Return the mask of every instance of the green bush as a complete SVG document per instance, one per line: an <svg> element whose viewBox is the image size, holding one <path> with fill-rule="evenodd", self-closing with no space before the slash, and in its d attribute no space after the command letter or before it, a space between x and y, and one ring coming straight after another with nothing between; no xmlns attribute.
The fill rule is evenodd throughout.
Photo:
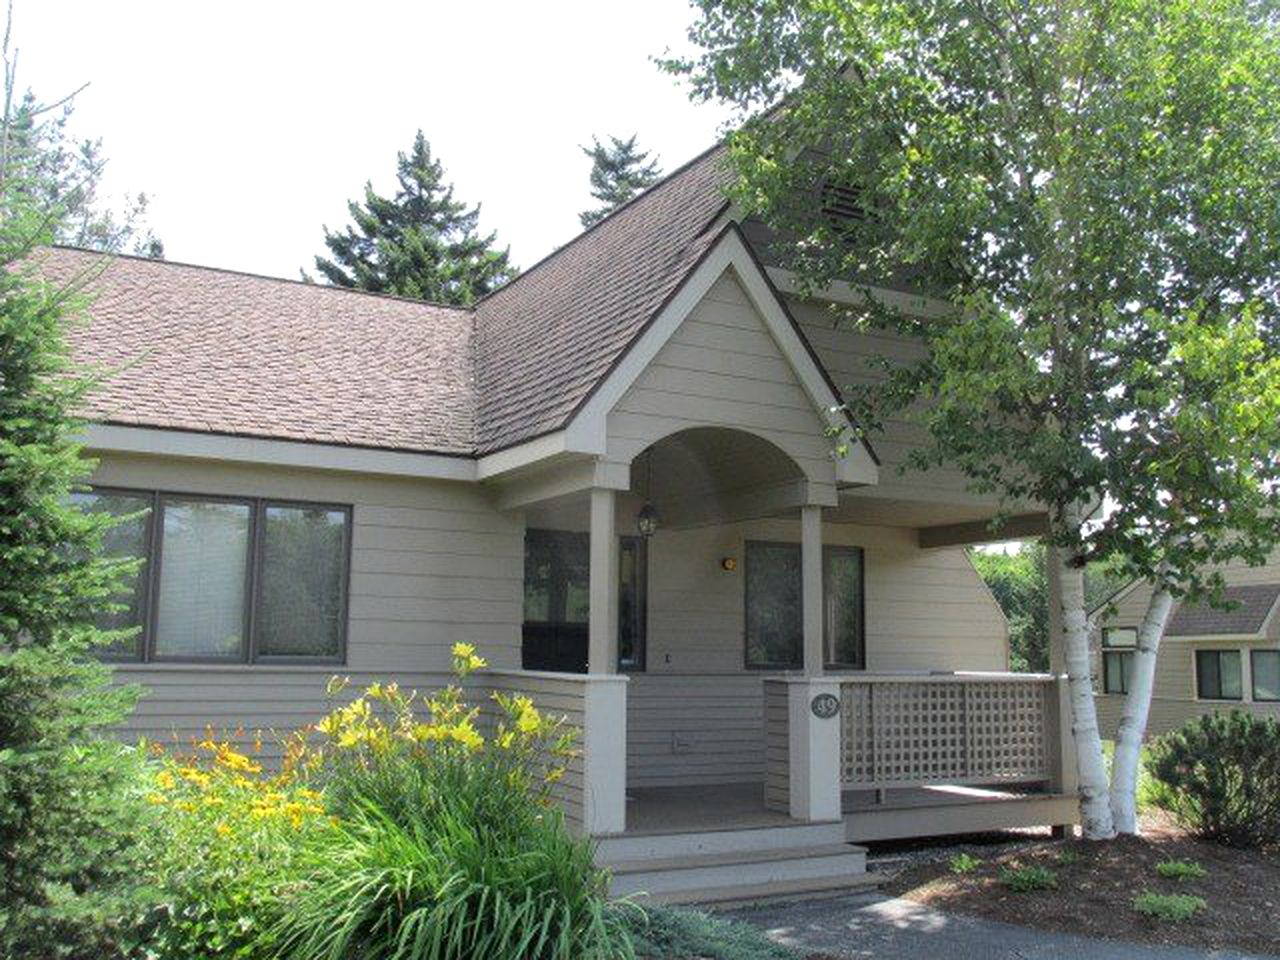
<svg viewBox="0 0 1280 960"><path fill-rule="evenodd" d="M999 876L1001 884L1011 891L1019 893L1053 889L1057 888L1057 878L1054 872L1047 868L1038 866L1004 867Z"/></svg>
<svg viewBox="0 0 1280 960"><path fill-rule="evenodd" d="M1206 876L1207 872L1203 866L1194 861L1176 860L1168 860L1156 865L1155 870L1162 878L1178 880L1200 879Z"/></svg>
<svg viewBox="0 0 1280 960"><path fill-rule="evenodd" d="M1197 896L1185 894L1161 894L1150 891L1145 891L1133 900L1134 911L1165 921L1174 922L1184 922L1191 919L1195 914L1206 907L1205 899Z"/></svg>
<svg viewBox="0 0 1280 960"><path fill-rule="evenodd" d="M949 866L951 873L960 875L971 873L978 869L982 862L981 859L967 852L963 852L952 856L949 861Z"/></svg>
<svg viewBox="0 0 1280 960"><path fill-rule="evenodd" d="M668 960L800 960L795 951L772 942L760 931L749 924L731 921L694 910L660 907L641 908L624 906L611 908L619 913L633 940L638 956Z"/></svg>
<svg viewBox="0 0 1280 960"><path fill-rule="evenodd" d="M1077 851L1069 849L1064 849L1059 852L1055 858L1060 865L1069 866L1079 863L1082 859L1082 855Z"/></svg>
<svg viewBox="0 0 1280 960"><path fill-rule="evenodd" d="M326 740L302 765L313 765L336 823L308 837L301 848L301 880L283 900L283 912L275 930L279 956L293 960L462 960L481 956L495 960L591 960L631 956L631 943L617 914L605 909L608 875L594 866L592 844L569 834L550 798L572 749L573 737L523 697L494 695L501 718L488 741L476 730L479 708L465 704L460 687L450 686L426 703L429 720L418 717L413 698L392 686L376 686L317 725ZM467 644L453 649L460 680L484 663Z"/></svg>
<svg viewBox="0 0 1280 960"><path fill-rule="evenodd" d="M1152 741L1145 763L1152 777L1164 787L1158 801L1185 828L1203 837L1238 846L1254 846L1280 842L1280 720L1235 710L1202 716Z"/></svg>

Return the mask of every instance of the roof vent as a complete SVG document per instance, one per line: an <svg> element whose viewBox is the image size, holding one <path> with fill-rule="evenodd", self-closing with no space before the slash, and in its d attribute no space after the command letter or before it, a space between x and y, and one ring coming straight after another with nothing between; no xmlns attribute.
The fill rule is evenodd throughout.
<svg viewBox="0 0 1280 960"><path fill-rule="evenodd" d="M821 213L837 231L845 231L853 229L853 224L867 221L869 217L864 198L864 192L861 187L824 182L821 188Z"/></svg>

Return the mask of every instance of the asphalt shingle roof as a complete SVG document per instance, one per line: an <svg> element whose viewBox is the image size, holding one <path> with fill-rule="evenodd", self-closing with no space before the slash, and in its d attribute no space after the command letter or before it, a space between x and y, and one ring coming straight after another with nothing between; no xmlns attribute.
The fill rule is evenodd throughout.
<svg viewBox="0 0 1280 960"><path fill-rule="evenodd" d="M1220 609L1211 607L1206 603L1193 604L1181 603L1170 619L1164 635L1191 637L1254 635L1261 630L1280 593L1280 583L1232 586L1224 589L1224 598L1233 605L1232 609Z"/></svg>
<svg viewBox="0 0 1280 960"><path fill-rule="evenodd" d="M42 274L57 283L89 274L89 319L69 334L75 360L112 371L90 401L85 415L109 423L447 454L478 455L510 446L563 427L716 239L712 226L725 206L723 148L714 147L468 310L198 266L58 248L42 250L34 257Z"/></svg>

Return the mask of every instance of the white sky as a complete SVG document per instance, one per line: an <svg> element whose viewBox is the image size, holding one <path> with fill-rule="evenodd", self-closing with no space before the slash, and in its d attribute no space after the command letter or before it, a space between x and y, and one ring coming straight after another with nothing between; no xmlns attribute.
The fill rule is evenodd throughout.
<svg viewBox="0 0 1280 960"><path fill-rule="evenodd" d="M657 153L668 171L712 144L728 114L717 105L693 105L678 82L658 70L649 57L686 48L685 29L693 16L686 0L501 2L303 2L268 0L203 3L139 0L15 0L14 41L19 51L19 81L48 101L90 81L76 102L74 133L103 137L110 190L144 190L152 197L151 224L165 244L167 258L294 278L323 249L321 224L344 225L347 200L358 196L366 179L390 190L396 156L421 126L461 200L482 203L481 225L511 247L514 261L524 268L578 232L577 213L591 205L587 181L589 161L577 147L594 135L639 133L639 143Z"/></svg>

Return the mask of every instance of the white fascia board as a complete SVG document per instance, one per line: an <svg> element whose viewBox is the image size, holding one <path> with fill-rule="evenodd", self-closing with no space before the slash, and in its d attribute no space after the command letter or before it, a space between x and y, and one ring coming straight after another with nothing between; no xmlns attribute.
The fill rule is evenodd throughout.
<svg viewBox="0 0 1280 960"><path fill-rule="evenodd" d="M499 451L482 456L477 460L477 480L488 480L509 472L525 468L570 451L566 430L560 430Z"/></svg>
<svg viewBox="0 0 1280 960"><path fill-rule="evenodd" d="M477 478L475 460L469 457L354 447L329 444L212 434L190 431L104 424L90 424L83 437L84 445L93 452L140 454L314 469L337 470L369 474L474 482Z"/></svg>
<svg viewBox="0 0 1280 960"><path fill-rule="evenodd" d="M672 299L573 418L567 430L574 448L602 456L607 449L607 415L726 270L732 267L742 287L790 365L824 423L835 424L841 399L836 395L737 231L727 231L686 279ZM876 484L879 470L865 443L851 436L849 455L836 459L837 474L843 484Z"/></svg>
<svg viewBox="0 0 1280 960"><path fill-rule="evenodd" d="M954 307L945 300L873 286L862 286L843 281L833 281L823 290L814 292L813 296L833 302L859 306L867 302L868 296L886 306L899 309L908 314L931 318L942 317L954 313ZM780 291L798 296L800 286L795 273L786 269L772 266L766 268L769 278Z"/></svg>

